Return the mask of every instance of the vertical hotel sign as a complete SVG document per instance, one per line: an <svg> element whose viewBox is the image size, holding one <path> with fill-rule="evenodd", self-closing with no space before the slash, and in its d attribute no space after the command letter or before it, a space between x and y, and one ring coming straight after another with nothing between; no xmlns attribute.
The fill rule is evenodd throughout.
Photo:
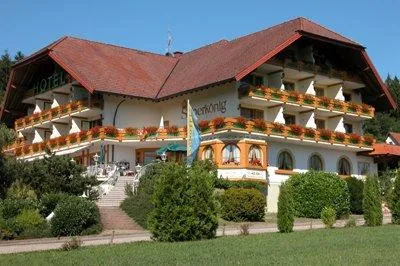
<svg viewBox="0 0 400 266"><path fill-rule="evenodd" d="M43 78L36 82L32 87L35 96L36 95L64 85L66 84L66 74L63 70L59 70L57 71L56 71L51 75L45 78Z"/></svg>
<svg viewBox="0 0 400 266"><path fill-rule="evenodd" d="M198 121L195 113L190 105L189 100L187 102L187 165L190 166L197 156L197 153L200 146L201 138L200 131L198 125Z"/></svg>

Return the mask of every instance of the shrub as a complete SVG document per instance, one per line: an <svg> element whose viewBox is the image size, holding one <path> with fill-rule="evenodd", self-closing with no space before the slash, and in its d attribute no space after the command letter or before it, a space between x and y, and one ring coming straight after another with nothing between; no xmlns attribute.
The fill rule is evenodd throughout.
<svg viewBox="0 0 400 266"><path fill-rule="evenodd" d="M280 191L278 199L278 207L277 220L278 228L279 232L284 233L288 233L293 231L294 221L294 210L292 194L291 195L290 188L286 184L282 184L280 188Z"/></svg>
<svg viewBox="0 0 400 266"><path fill-rule="evenodd" d="M221 217L226 220L239 222L240 221L262 221L265 215L266 199L264 195L260 191L256 189L234 188L229 188L221 197Z"/></svg>
<svg viewBox="0 0 400 266"><path fill-rule="evenodd" d="M336 213L335 209L329 206L330 207L324 207L321 212L321 218L323 222L324 223L326 228L332 228L334 224L336 221Z"/></svg>
<svg viewBox="0 0 400 266"><path fill-rule="evenodd" d="M400 172L398 172L395 180L393 189L390 197L390 201L389 201L392 214L392 223L396 224L400 224Z"/></svg>
<svg viewBox="0 0 400 266"><path fill-rule="evenodd" d="M345 225L345 227L356 227L356 219L352 216L351 215Z"/></svg>
<svg viewBox="0 0 400 266"><path fill-rule="evenodd" d="M254 188L259 190L265 194L266 194L267 190L267 187L265 183L254 181L235 181L219 178L217 178L214 184L215 188L223 189L236 188Z"/></svg>
<svg viewBox="0 0 400 266"><path fill-rule="evenodd" d="M46 217L52 212L53 212L59 202L63 199L64 199L69 196L68 195L64 193L46 193L48 194L44 194L40 200L40 213L44 216L42 217Z"/></svg>
<svg viewBox="0 0 400 266"><path fill-rule="evenodd" d="M148 228L147 219L148 221L148 215L153 208L152 198L154 193L154 189L157 176L159 175L164 164L153 164L151 165L145 167L147 167L144 174L140 178L140 182L136 192L136 194L129 196L122 202L120 207L124 211L142 227L146 229Z"/></svg>
<svg viewBox="0 0 400 266"><path fill-rule="evenodd" d="M62 245L61 249L65 251L69 251L74 249L78 249L82 244L82 240L78 237L74 236L69 239Z"/></svg>
<svg viewBox="0 0 400 266"><path fill-rule="evenodd" d="M290 184L294 202L295 216L311 218L319 218L323 207L328 206L332 206L335 210L338 217L348 214L349 210L349 193L347 185L345 181L339 178L337 174L313 171L309 171L309 172L292 175L287 182L289 186Z"/></svg>
<svg viewBox="0 0 400 266"><path fill-rule="evenodd" d="M40 214L38 210L29 209L25 209L21 211L21 212L15 219L15 227L23 231L31 229L37 228L42 225L44 221Z"/></svg>
<svg viewBox="0 0 400 266"><path fill-rule="evenodd" d="M354 177L346 178L346 182L349 190L350 198L350 209L351 213L357 214L361 214L363 213L363 209L362 205L363 197L364 182Z"/></svg>
<svg viewBox="0 0 400 266"><path fill-rule="evenodd" d="M14 182L8 190L7 193L7 198L12 199L24 199L34 201L38 200L37 199L36 193L30 187L23 184L21 180L18 180Z"/></svg>
<svg viewBox="0 0 400 266"><path fill-rule="evenodd" d="M51 221L51 231L54 236L58 236L79 235L86 229L96 224L100 224L100 218L99 211L97 207L94 202L88 201L87 199L75 196L69 196L58 203L58 204L54 211L54 216Z"/></svg>
<svg viewBox="0 0 400 266"><path fill-rule="evenodd" d="M381 204L381 200L379 188L377 178L376 176L367 176L364 186L363 197L363 204L364 218L367 226L377 226L382 225L382 219L383 217Z"/></svg>
<svg viewBox="0 0 400 266"><path fill-rule="evenodd" d="M2 212L3 218L7 220L8 219L13 218L19 215L24 208L26 210L31 209L36 209L37 205L37 202L31 200L23 199L4 199L2 203Z"/></svg>
<svg viewBox="0 0 400 266"><path fill-rule="evenodd" d="M214 171L209 171L208 164L203 162L197 162L189 168L182 164L166 163L162 169L160 174L156 180L156 184L154 190L153 201L154 207L149 216L149 227L154 239L161 241L178 241L207 239L215 237L218 224L216 204L213 195L213 184L216 177Z"/></svg>
<svg viewBox="0 0 400 266"><path fill-rule="evenodd" d="M241 224L240 225L240 235L244 235L245 236L249 235L250 231L249 232L250 226L250 224L248 223L243 223Z"/></svg>

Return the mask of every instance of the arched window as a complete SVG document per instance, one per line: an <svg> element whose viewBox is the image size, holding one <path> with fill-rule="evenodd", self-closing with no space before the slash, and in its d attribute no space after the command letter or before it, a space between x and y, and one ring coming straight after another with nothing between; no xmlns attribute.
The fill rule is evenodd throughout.
<svg viewBox="0 0 400 266"><path fill-rule="evenodd" d="M349 160L347 158L343 157L339 159L338 164L337 170L339 175L351 175L351 164Z"/></svg>
<svg viewBox="0 0 400 266"><path fill-rule="evenodd" d="M236 165L240 164L240 150L236 145L232 144L227 144L222 151L222 156L223 164L236 164Z"/></svg>
<svg viewBox="0 0 400 266"><path fill-rule="evenodd" d="M292 155L287 151L281 151L278 156L278 168L284 170L293 170L294 166Z"/></svg>
<svg viewBox="0 0 400 266"><path fill-rule="evenodd" d="M320 155L316 154L314 154L310 156L309 161L309 167L308 165L309 170L322 171L323 169L323 161Z"/></svg>
<svg viewBox="0 0 400 266"><path fill-rule="evenodd" d="M248 163L249 161L250 165L258 166L262 166L262 152L261 148L257 145L252 145L249 150L248 159Z"/></svg>
<svg viewBox="0 0 400 266"><path fill-rule="evenodd" d="M202 155L202 159L205 160L213 160L214 158L214 152L212 147L210 146L208 146L204 148Z"/></svg>

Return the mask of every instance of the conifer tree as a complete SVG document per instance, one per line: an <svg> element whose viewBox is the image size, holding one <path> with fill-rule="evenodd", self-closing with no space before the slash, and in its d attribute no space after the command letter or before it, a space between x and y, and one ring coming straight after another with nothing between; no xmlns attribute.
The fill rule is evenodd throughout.
<svg viewBox="0 0 400 266"><path fill-rule="evenodd" d="M382 215L381 199L378 182L377 177L370 175L372 176L367 176L364 187L363 207L364 213L364 218L367 226L378 226L382 225L383 213Z"/></svg>
<svg viewBox="0 0 400 266"><path fill-rule="evenodd" d="M278 200L278 212L277 216L278 222L278 230L282 233L288 233L293 231L294 221L294 207L292 195L290 191L290 187L284 183L284 184L281 185Z"/></svg>
<svg viewBox="0 0 400 266"><path fill-rule="evenodd" d="M396 224L400 224L400 172L398 172L395 180L394 187L391 194L390 201L390 206L392 214L392 223Z"/></svg>

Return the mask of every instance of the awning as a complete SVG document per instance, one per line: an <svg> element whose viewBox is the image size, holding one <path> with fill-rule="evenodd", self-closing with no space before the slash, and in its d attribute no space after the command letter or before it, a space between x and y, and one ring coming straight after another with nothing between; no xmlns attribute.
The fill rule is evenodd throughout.
<svg viewBox="0 0 400 266"><path fill-rule="evenodd" d="M400 156L400 146L398 145L394 145L383 143L378 143L373 145L374 150L368 153L368 155L373 156Z"/></svg>
<svg viewBox="0 0 400 266"><path fill-rule="evenodd" d="M185 152L187 151L187 147L184 145L177 143L171 143L162 147L155 152L157 153L155 154L160 155L167 152Z"/></svg>

